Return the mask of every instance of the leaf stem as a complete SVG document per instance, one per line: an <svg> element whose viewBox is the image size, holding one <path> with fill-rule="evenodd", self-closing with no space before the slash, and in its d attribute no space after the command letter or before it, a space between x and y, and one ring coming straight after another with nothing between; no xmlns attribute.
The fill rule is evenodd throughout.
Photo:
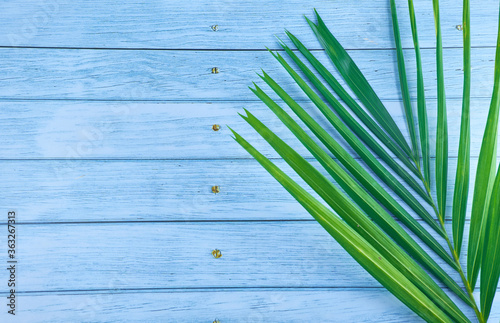
<svg viewBox="0 0 500 323"><path fill-rule="evenodd" d="M429 203L432 207L436 215L440 221L441 221L439 212L435 202L432 196L431 189L429 184L425 179L422 173L422 170L419 164L417 162L416 165L419 172L418 177L422 182L422 183L424 186L427 194L431 202L432 203Z"/></svg>
<svg viewBox="0 0 500 323"><path fill-rule="evenodd" d="M454 260L456 264L463 283L467 291L469 297L471 301L471 306L474 310L479 322L482 323L486 323L484 318L478 307L475 299L473 293L472 289L466 277L462 267L459 260L459 257L454 248L449 238L449 236L444 223L444 219L439 215L439 220L442 228L446 233L445 239L447 243Z"/></svg>
<svg viewBox="0 0 500 323"><path fill-rule="evenodd" d="M429 183L427 182L422 174L422 170L419 164L417 162L416 165L419 172L418 176L419 178L422 182L426 190L427 194L432 201L431 207L432 206L433 206L435 210L434 204L435 204L431 194L431 189Z"/></svg>
<svg viewBox="0 0 500 323"><path fill-rule="evenodd" d="M432 206L435 211L441 226L441 227L445 234L444 236L457 268L458 273L459 273L468 295L471 302L470 306L473 308L478 319L479 323L487 323L480 311L474 296L473 291L467 279L463 269L460 263L459 256L453 246L450 240L449 235L445 226L444 217L441 216L434 201L431 196L432 202ZM418 168L420 172L419 176L423 183L430 197L431 195L431 191L425 180L419 166Z"/></svg>

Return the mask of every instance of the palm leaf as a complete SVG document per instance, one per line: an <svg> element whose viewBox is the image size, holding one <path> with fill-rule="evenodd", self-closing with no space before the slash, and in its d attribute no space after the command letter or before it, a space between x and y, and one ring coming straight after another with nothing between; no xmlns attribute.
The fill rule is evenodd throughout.
<svg viewBox="0 0 500 323"><path fill-rule="evenodd" d="M485 235L484 254L482 260L481 278L480 282L481 310L486 320L488 319L498 285L500 274L500 168L499 166L494 186L490 200L490 204L488 214L488 218Z"/></svg>
<svg viewBox="0 0 500 323"><path fill-rule="evenodd" d="M368 129L400 160L403 162L406 167L412 171L415 175L419 176L419 169L412 163L410 161L405 153L394 141L352 97L340 84L334 76L327 69L293 34L286 30L286 33L290 39L300 52L323 78L326 82ZM292 59L296 60L297 56L293 54ZM281 43L284 48L288 48L289 47Z"/></svg>
<svg viewBox="0 0 500 323"><path fill-rule="evenodd" d="M469 0L464 0L463 8L463 27L464 49L464 81L463 98L462 115L459 147L453 204L452 222L453 228L453 239L456 256L460 257L462 245L466 214L466 210L469 188L470 156L470 103L471 81L471 69L470 54L471 50L470 33L470 7Z"/></svg>
<svg viewBox="0 0 500 323"><path fill-rule="evenodd" d="M279 53L270 52L277 59L299 86L330 122L339 132L343 137L360 156L365 162L370 163L366 160L372 159L375 160L375 158L363 144L335 114L328 106L294 70L290 66ZM432 205L432 199L413 177L399 164L389 157L384 159L397 174L417 193L425 200ZM340 105L336 99L332 97L335 100L334 105Z"/></svg>
<svg viewBox="0 0 500 323"><path fill-rule="evenodd" d="M443 237L447 235L442 228L438 225L432 217L409 190L390 172L361 144L353 136L349 136L349 132L343 127L341 122L336 122L336 115L330 116L338 128L339 133L345 134L345 138L352 139L351 142L357 150L356 151L362 158L365 163L374 171L377 176L395 192L428 224ZM264 80L287 104L302 120L323 142L332 153L338 158L336 150L332 145L333 140L325 140L326 136L320 134L324 131L283 89L266 74L264 73Z"/></svg>
<svg viewBox="0 0 500 323"><path fill-rule="evenodd" d="M330 106L357 137L365 143L367 147L371 149L376 154L393 169L397 172L404 172L406 177L411 179L412 184L416 186L420 190L420 194L422 194L427 198L426 192L420 189L419 184L413 179L409 173L400 166L384 148L384 147L375 140L367 130L360 125L356 120L315 75L286 44L280 41L281 45L290 58L294 61L310 82L320 93L325 99ZM415 165L411 163L409 159L405 158L401 150L397 150L404 165L419 175L419 172ZM292 70L286 62L277 54L275 56L278 60L289 72L293 74ZM392 140L388 142L392 144Z"/></svg>
<svg viewBox="0 0 500 323"><path fill-rule="evenodd" d="M428 191L430 191L431 183L430 168L429 137L427 113L425 95L423 72L420 49L418 38L417 26L416 21L413 0L408 0L410 20L411 24L412 35L415 51L417 74L417 103L419 134L421 147L424 182Z"/></svg>
<svg viewBox="0 0 500 323"><path fill-rule="evenodd" d="M336 193L336 199L329 200L335 211L339 213L349 225L341 221L329 210L281 171L233 130L235 140L242 146L272 175L294 196L297 200L337 241L340 245L377 280L411 309L428 322L454 322L451 318L447 315L402 273L393 265L394 257L398 257L389 250L391 243L371 222L366 220L354 204L344 197L332 186L319 181L321 175L314 172L312 166L302 159L297 158L289 164L295 169L305 168L310 183L317 183L321 192L328 190ZM463 318L457 313L458 322L467 322L467 318ZM380 250L376 249L370 242L376 243ZM403 259L404 253L399 252L398 255ZM391 257L392 262L385 257ZM398 252L395 247L393 252ZM410 267L405 271L410 272ZM290 152L295 157L299 157ZM369 243L366 239L370 239Z"/></svg>
<svg viewBox="0 0 500 323"><path fill-rule="evenodd" d="M440 21L439 0L433 0L433 6L436 35L436 52L437 80L438 84L437 91L438 98L437 121L436 148L436 185L437 201L440 221L444 225L446 202L448 163L448 137L446 103L444 80L443 53Z"/></svg>
<svg viewBox="0 0 500 323"><path fill-rule="evenodd" d="M437 263L432 260L429 256L394 220L356 181L336 163L332 160L328 154L306 134L304 130L273 101L260 89L253 90L269 107L311 152L320 163L352 199L392 238L408 252L411 256L419 261L423 266L429 270L465 301L469 301L466 294L459 287ZM297 158L302 158L283 142L249 112L247 110L247 116L245 118L271 145L286 161L290 151ZM445 260L451 260L450 264L455 265L450 257L444 253ZM326 199L331 198L335 199L338 197L331 197L328 190ZM301 173L297 171L302 176L307 176L307 173ZM310 183L312 187L316 183ZM336 187L331 190L335 191Z"/></svg>
<svg viewBox="0 0 500 323"><path fill-rule="evenodd" d="M413 154L400 130L377 95L352 59L328 29L317 12L315 11L318 22L317 25L306 18L313 31L346 82L372 115L387 132L400 146L410 158Z"/></svg>
<svg viewBox="0 0 500 323"><path fill-rule="evenodd" d="M415 125L411 100L409 91L403 50L402 46L396 5L395 0L390 0L393 28L397 52L397 58L400 83L407 125L410 135L413 153L413 158L418 166L420 165L419 161L420 159L417 135Z"/></svg>
<svg viewBox="0 0 500 323"><path fill-rule="evenodd" d="M357 160L265 71L259 76L312 133L307 132L273 99L257 85L252 90L296 137L327 172L329 177L324 175L248 111L242 116L280 156L326 203L329 209L292 180L233 130L234 139L254 157L368 272L405 304L428 322L469 322L468 318L437 284L432 277L443 283L476 312L477 319L483 323L488 318L500 275L500 169L495 181L496 153L500 99L500 28L495 67L495 87L480 155L473 203L469 243L467 279L459 260L464 228L469 176L470 151L470 92L471 86L469 0L464 0L464 92L458 166L453 204L453 244L448 236L444 223L445 219L448 148L443 56L438 0L432 0L436 31L436 52L438 95L438 114L436 160L436 176L437 204L433 200L431 192L429 142L422 67L413 2L409 0L409 13L416 56L417 76L418 135L409 92L395 0L390 0L401 90L412 149L408 146L401 132L357 66L328 29L316 11L317 24L306 19L328 56L363 106L350 95L333 75L294 35L287 31L287 35L305 59L305 62L290 47L280 40L280 44L299 72L294 69L279 53L270 51L308 98L363 161ZM419 243L423 243L455 270L461 277L465 292ZM446 251L437 238L420 224L390 193L395 193L413 212L421 217L448 245L450 253ZM481 313L474 299L473 288L481 265ZM421 200L425 201L437 212L438 220L431 216ZM422 168L420 162L419 151L422 151Z"/></svg>
<svg viewBox="0 0 500 323"><path fill-rule="evenodd" d="M274 101L263 91L255 84L256 89L251 89L278 117L320 162L333 178L338 180L338 176L350 173L360 184L364 186L366 192L368 191L384 206L390 211L444 260L453 267L456 268L456 264L450 256L433 236L427 231L389 194L376 181L355 159L310 117L304 109L297 105L293 108L301 118L310 125L313 132L331 151L346 168L348 172L344 172L317 143L312 140L298 124ZM262 78L272 86L279 86L266 73ZM363 194L366 199L372 199L367 195ZM357 186L355 181L352 185ZM349 189L344 187L345 191Z"/></svg>
<svg viewBox="0 0 500 323"><path fill-rule="evenodd" d="M497 42L497 46L495 63L494 86L491 103L480 152L479 157L474 190L472 207L467 260L467 278L472 290L474 290L479 274L483 252L483 247L487 217L487 211L490 199L495 174L499 116L500 104L500 28Z"/></svg>

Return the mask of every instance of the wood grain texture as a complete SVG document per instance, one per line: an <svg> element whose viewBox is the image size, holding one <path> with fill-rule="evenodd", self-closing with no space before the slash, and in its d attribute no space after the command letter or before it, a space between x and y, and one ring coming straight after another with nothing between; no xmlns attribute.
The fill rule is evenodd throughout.
<svg viewBox="0 0 500 323"><path fill-rule="evenodd" d="M283 28L288 28L311 49L320 48L302 17L315 7L358 64L399 124L404 128L387 0L311 1L223 1L51 0L19 0L0 3L0 180L3 188L0 201L4 215L8 207L18 210L18 316L13 320L0 310L1 322L211 322L216 318L224 322L416 322L420 319L387 292L343 251L333 239L254 161L230 139L226 125L231 125L286 170L290 170L236 114L246 106L306 156L310 156L247 88L261 66L298 100L306 99L264 47L277 48L274 33L283 36ZM472 3L473 75L472 156L477 156L492 88L498 2L489 0ZM450 156L456 156L461 105L462 77L461 32L455 27L461 23L461 6L451 0L441 0L450 128ZM431 1L416 1L416 7L429 102L431 134L435 133L435 45ZM410 90L414 94L416 84L412 49L406 51ZM411 35L404 0L399 8L402 35ZM500 319L500 291L493 308L492 321ZM332 66L322 51L314 51L327 66ZM210 253L217 247L223 256L216 260ZM411 37L403 37L403 46L412 48ZM0 283L7 281L7 271L1 270ZM213 185L220 185L220 194L210 193ZM213 123L223 126L217 133L211 129ZM6 246L6 235L1 234L0 244ZM5 284L0 290L1 297L7 296ZM212 67L219 67L220 74L211 74ZM454 174L455 162L453 158L449 171Z"/></svg>
<svg viewBox="0 0 500 323"><path fill-rule="evenodd" d="M251 142L266 155L274 158L279 157L237 113L243 111L243 107L249 110L286 141L292 144L304 156L311 157L310 153L297 141L293 135L263 103L257 102L163 102L159 103L143 102L99 102L57 101L0 101L0 125L1 159L65 158L69 159L90 158L119 159L231 159L247 158L250 156L230 137L230 132L226 125L230 126ZM476 99L471 104L471 156L478 156L490 100ZM450 157L456 157L458 153L459 125L461 112L461 100L448 100L448 107ZM355 154L336 131L311 103L302 104L350 153ZM400 128L406 130L405 120L402 114L402 104L398 101L384 101L386 106ZM429 99L429 131L434 135L436 127L436 102ZM435 140L432 134L430 141L431 156L435 156ZM216 132L211 129L213 124L218 124L222 127Z"/></svg>
<svg viewBox="0 0 500 323"><path fill-rule="evenodd" d="M222 222L198 223L137 223L132 226L128 223L92 224L23 225L17 225L18 292L40 291L47 292L85 290L196 288L281 287L294 288L315 287L356 288L381 286L338 245L318 223L286 221L281 223L263 222L235 223ZM447 270L452 278L459 280L460 275L439 259L435 261ZM222 258L215 259L211 253L215 249L222 251ZM1 271L0 280L7 281L8 271ZM5 235L0 242L7 244Z"/></svg>
<svg viewBox="0 0 500 323"><path fill-rule="evenodd" d="M17 209L19 215L18 222L26 223L138 221L214 221L223 220L240 221L269 220L273 221L286 220L314 220L257 162L252 160L144 161L97 161L89 160L61 161L47 160L19 161L0 161L1 172L0 179L5 189L0 198L0 205ZM276 164L298 181L308 187L283 160L275 160ZM450 159L450 171L455 172L457 159ZM220 186L220 193L215 194L210 190L213 185ZM450 175L448 189L452 193L454 178ZM327 176L328 175L317 162L312 163ZM477 163L477 158L473 158L471 164L474 171ZM448 204L451 209L452 194L448 195ZM397 201L408 208L397 196ZM467 206L469 211L472 195ZM5 219L1 218L0 223L5 223ZM474 181L475 170L471 176Z"/></svg>
<svg viewBox="0 0 500 323"><path fill-rule="evenodd" d="M31 294L40 295L35 300L41 307L62 294L66 301L73 300L73 315L87 313L95 308L86 305L93 299L99 302L95 306L107 307L123 293L135 293L135 299L148 299L151 291L165 294L177 291L186 292L198 289L208 292L218 293L226 289L245 288L245 295L253 295L256 289L262 289L260 296L268 300L274 293L269 288L308 289L322 296L325 290L331 289L335 294L315 305L333 303L338 295L347 297L343 289L359 289L374 296L378 294L391 300L382 306L376 301L359 308L359 302L346 297L346 302L329 306L339 306L338 317L348 315L355 307L358 314L364 315L366 309L376 307L388 315L400 316L401 305L384 291L377 282L358 265L347 254L316 222L258 223L136 224L132 227L126 224L94 225L90 224L70 225L18 225L19 247L17 274L22 280L18 288L19 306L23 306L22 299L30 306ZM60 300L44 310L57 317L66 315ZM170 319L175 316L175 307L170 302L161 317ZM239 308L244 304L236 305L239 299L228 295L235 303L221 304L222 308L230 309ZM124 303L122 309L128 313L132 307L137 309L138 303ZM222 257L216 260L210 253L215 248L222 250ZM333 319L338 316L330 311L316 314ZM154 304L145 303L143 313L155 308ZM83 298L68 298L67 294L84 294ZM105 317L97 312L95 321L105 321ZM493 308L493 317L500 315L499 308ZM119 294L107 298L99 293ZM1 271L0 279L6 279L6 272ZM303 306L289 304L297 311ZM148 320L156 321L150 314L145 314ZM211 302L201 295L200 302ZM31 315L36 309L21 312ZM459 305L466 311L470 310L458 301ZM197 319L188 315L186 320ZM452 278L459 275L451 273ZM253 307L254 314L259 312ZM317 301L314 296L310 301ZM272 317L277 314L267 313Z"/></svg>
<svg viewBox="0 0 500 323"><path fill-rule="evenodd" d="M154 0L145 2L134 0L115 1L111 0L43 0L22 0L13 2L6 1L1 5L2 17L0 21L0 46L52 46L118 48L159 48L260 49L274 45L274 34L283 35L284 27L300 35L309 47L318 48L318 44L302 16L313 16L312 8L316 8L346 48L394 48L391 31L389 7L386 0L309 1L291 0L285 2L281 1L245 0L240 1L220 0L172 1ZM495 46L498 3L492 0L471 3L471 38L474 46ZM455 28L461 24L461 6L452 0L441 0L441 4L444 45L453 47L462 46L461 32ZM435 44L431 3L427 1L415 1L421 46L432 48ZM401 28L404 46L411 47L411 34L406 1L399 1ZM219 25L218 32L211 31L211 25Z"/></svg>
<svg viewBox="0 0 500 323"><path fill-rule="evenodd" d="M280 289L192 290L153 291L118 293L72 293L44 295L19 294L19 301L23 310L16 316L19 321L35 323L42 322L122 322L164 322L166 317L175 322L211 322L217 318L222 322L275 322L279 323L298 322L385 322L389 323L412 322L419 322L419 318L389 293L382 289ZM492 313L491 322L499 321L500 313ZM500 308L500 299L496 298L493 308ZM0 319L4 321L8 319L4 313L0 311ZM467 309L466 313L472 315Z"/></svg>
<svg viewBox="0 0 500 323"><path fill-rule="evenodd" d="M90 100L129 100L238 101L258 100L247 88L260 78L254 74L262 68L296 99L301 100L307 98L270 53L246 51L147 51L48 49L3 48L0 52L2 67L0 77L0 99L67 99ZM353 58L380 97L386 100L400 100L394 50L389 50L350 51ZM491 98L495 48L475 48L472 52L473 61L472 84L472 97ZM446 86L448 98L460 98L462 94L462 59L461 48L444 49ZM435 65L435 49L422 50L427 99L436 97ZM413 61L413 50L406 50L410 93L416 94L415 65ZM324 52L320 51L316 56L334 71ZM219 67L220 74L211 74L212 67Z"/></svg>

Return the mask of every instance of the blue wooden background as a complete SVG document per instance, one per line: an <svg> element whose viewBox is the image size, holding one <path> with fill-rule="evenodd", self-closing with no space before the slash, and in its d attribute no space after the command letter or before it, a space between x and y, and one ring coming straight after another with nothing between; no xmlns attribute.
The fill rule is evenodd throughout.
<svg viewBox="0 0 500 323"><path fill-rule="evenodd" d="M144 1L134 0L5 0L0 3L0 186L1 224L5 224L9 208L18 211L18 312L15 319L6 314L7 308L1 305L0 322L214 322L408 322L419 322L418 318L363 271L293 199L230 138L226 125L231 125L285 169L285 165L237 115L245 107L251 110L286 140L293 138L247 89L261 66L301 101L305 98L263 47L278 48L274 35L284 36L285 27L301 38L310 49L320 48L302 15L311 15L315 7L357 62L398 123L404 128L387 0L273 1L247 0ZM472 164L475 168L491 92L498 17L498 1L472 1L473 86L472 115ZM455 169L461 105L462 63L461 2L442 0L442 21L450 129L450 193ZM431 133L435 132L435 94L434 32L431 0L416 0L416 6L429 102ZM410 86L415 94L413 54L405 1L400 1L403 42L407 50ZM1 296L6 296L7 270L0 271ZM500 319L500 295L493 304L492 321ZM3 263L7 236L6 230L0 236ZM216 260L211 253L215 248L222 251L222 257ZM291 141L300 152L310 156L297 142ZM211 187L220 185L220 193L212 194ZM329 65L322 50L316 54ZM211 130L214 124L222 125L220 131Z"/></svg>

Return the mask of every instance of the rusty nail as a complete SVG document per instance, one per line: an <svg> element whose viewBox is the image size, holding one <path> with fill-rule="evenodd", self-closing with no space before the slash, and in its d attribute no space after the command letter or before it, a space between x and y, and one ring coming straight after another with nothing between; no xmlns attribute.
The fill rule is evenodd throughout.
<svg viewBox="0 0 500 323"><path fill-rule="evenodd" d="M216 194L220 192L220 187L216 185L217 186L212 186L212 193Z"/></svg>
<svg viewBox="0 0 500 323"><path fill-rule="evenodd" d="M216 249L212 251L212 253L213 257L217 259L220 258L221 258L222 255L220 250Z"/></svg>
<svg viewBox="0 0 500 323"><path fill-rule="evenodd" d="M213 131L219 131L220 129L220 125L216 124L215 123L212 127Z"/></svg>

